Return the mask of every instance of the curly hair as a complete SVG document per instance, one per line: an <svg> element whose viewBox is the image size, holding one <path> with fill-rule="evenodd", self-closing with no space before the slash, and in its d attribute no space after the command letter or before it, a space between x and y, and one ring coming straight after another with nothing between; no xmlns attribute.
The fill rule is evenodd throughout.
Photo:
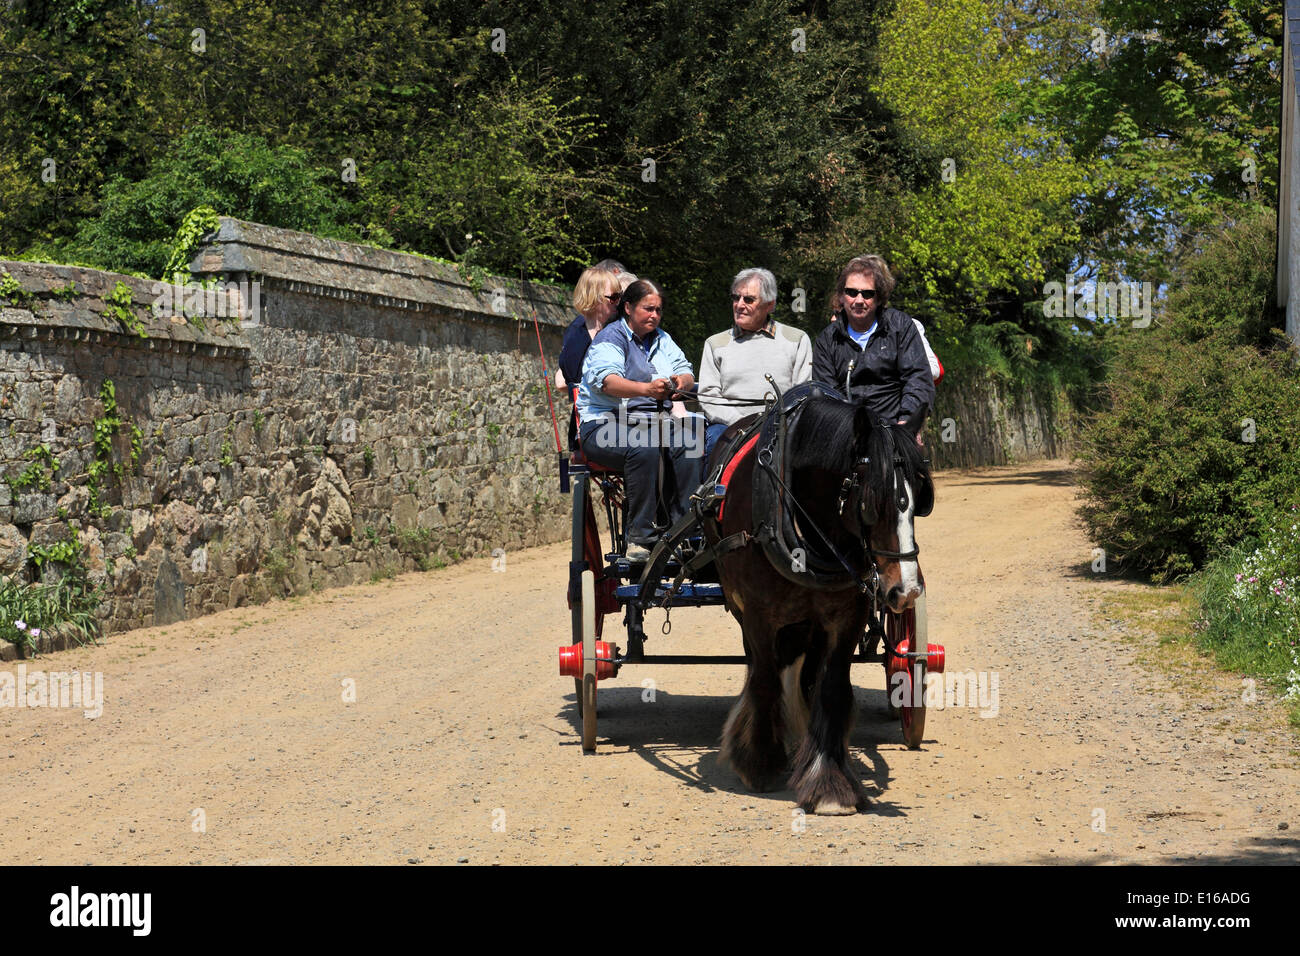
<svg viewBox="0 0 1300 956"><path fill-rule="evenodd" d="M847 281L851 275L867 273L872 275L877 296L876 301L881 308L888 304L890 295L895 288L896 282L885 260L877 255L871 254L858 256L849 261L839 275L832 298L831 305L832 314L838 312L842 295Z"/></svg>

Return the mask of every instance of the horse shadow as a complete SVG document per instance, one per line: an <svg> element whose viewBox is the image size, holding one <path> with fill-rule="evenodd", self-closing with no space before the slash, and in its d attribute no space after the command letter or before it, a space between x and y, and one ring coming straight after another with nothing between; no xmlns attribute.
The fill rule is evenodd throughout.
<svg viewBox="0 0 1300 956"><path fill-rule="evenodd" d="M600 686L598 693L597 753L625 749L680 783L704 794L727 793L758 800L794 803L794 791L780 783L775 790L751 791L722 760L720 752L722 727L737 698L733 696L675 694L656 687L652 695L639 687ZM849 741L850 762L869 791L870 805L868 813L891 817L907 816L906 809L887 798L893 776L882 747L902 743L897 718L887 715L885 691L854 687L858 715ZM571 744L578 746L580 721L575 694L569 694L556 716L573 728Z"/></svg>

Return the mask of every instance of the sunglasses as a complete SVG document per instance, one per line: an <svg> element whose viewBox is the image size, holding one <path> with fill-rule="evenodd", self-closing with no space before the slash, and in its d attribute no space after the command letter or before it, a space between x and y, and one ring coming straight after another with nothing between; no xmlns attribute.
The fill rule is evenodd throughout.
<svg viewBox="0 0 1300 956"><path fill-rule="evenodd" d="M621 293L616 293L612 294L608 294L603 297L607 300L612 303L618 303L622 297Z"/></svg>
<svg viewBox="0 0 1300 956"><path fill-rule="evenodd" d="M733 303L743 300L746 305L752 305L759 300L756 296L748 295L743 295L732 293L730 297Z"/></svg>
<svg viewBox="0 0 1300 956"><path fill-rule="evenodd" d="M846 286L843 291L844 295L851 299L861 296L867 301L874 299L876 295L876 290L872 289L861 289L851 288Z"/></svg>

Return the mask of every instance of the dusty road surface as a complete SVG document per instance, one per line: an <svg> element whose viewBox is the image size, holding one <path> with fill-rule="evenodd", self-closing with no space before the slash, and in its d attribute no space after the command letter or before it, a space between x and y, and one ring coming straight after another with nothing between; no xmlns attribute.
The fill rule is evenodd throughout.
<svg viewBox="0 0 1300 956"><path fill-rule="evenodd" d="M1244 703L1240 679L1196 660L1173 669L1140 664L1157 643L1097 616L1109 594L1139 587L1090 574L1091 548L1072 520L1073 490L1064 461L942 474L935 513L918 524L933 640L946 644L950 672L984 674L984 697L929 713L924 749L904 750L898 726L883 714L884 678L879 666L855 666L859 716L852 738L854 763L874 799L869 814L801 819L788 791L750 794L718 759L719 730L744 677L738 666L630 667L601 690L600 752L583 756L576 731L572 680L557 677L556 647L570 640L565 605L566 545L509 554L505 573L493 573L489 560L113 636L101 646L44 655L26 669L103 672L105 702L97 720L72 709L0 708L0 863L17 863L743 863L1300 862L1300 759L1279 707L1264 697ZM648 621L651 653L739 653L739 628L719 609L677 610L669 637L659 636L662 611Z"/></svg>

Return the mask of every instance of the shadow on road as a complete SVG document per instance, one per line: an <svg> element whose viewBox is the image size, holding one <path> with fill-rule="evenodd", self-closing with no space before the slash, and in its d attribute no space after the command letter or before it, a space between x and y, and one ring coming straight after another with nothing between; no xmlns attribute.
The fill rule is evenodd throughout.
<svg viewBox="0 0 1300 956"><path fill-rule="evenodd" d="M721 792L793 804L795 794L787 788L758 792L749 791L734 772L720 761L720 736L735 696L698 696L675 694L656 689L653 701L646 700L640 687L602 687L598 693L597 755L626 749L681 783L703 793ZM908 808L885 799L892 780L890 765L878 747L901 745L901 733L897 718L888 714L884 690L854 688L858 714L850 738L850 764L871 794L870 814L906 817ZM575 696L570 694L556 717L572 728L571 738L560 742L579 747L579 720Z"/></svg>
<svg viewBox="0 0 1300 956"><path fill-rule="evenodd" d="M1027 472L1019 471L1014 475L956 473L940 470L935 472L935 478L942 480L946 477L951 479L944 484L954 488L966 485L1003 485L1007 486L1026 485L1044 485L1062 487L1068 487L1077 484L1077 476L1075 470L1068 468L1053 468Z"/></svg>
<svg viewBox="0 0 1300 956"><path fill-rule="evenodd" d="M1252 837L1245 840L1234 850L1220 853L1176 855L1160 860L1162 864L1184 863L1201 866L1262 865L1281 865L1294 866L1300 863L1300 837ZM1113 854L1090 854L1085 857L1061 857L1049 854L1026 858L1023 862L1027 864L1062 864L1075 866L1116 865L1131 865L1132 861Z"/></svg>

